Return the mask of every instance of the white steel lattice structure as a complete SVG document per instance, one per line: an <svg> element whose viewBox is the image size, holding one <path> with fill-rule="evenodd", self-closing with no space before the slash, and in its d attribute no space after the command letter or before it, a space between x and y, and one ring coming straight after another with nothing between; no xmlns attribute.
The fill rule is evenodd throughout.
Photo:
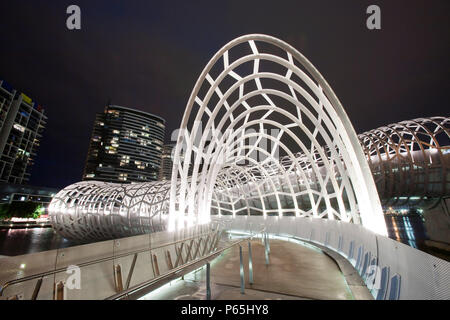
<svg viewBox="0 0 450 320"><path fill-rule="evenodd" d="M287 209L297 216L310 216L363 224L366 228L381 234L387 234L380 202L372 176L357 136L340 102L326 81L309 61L289 44L270 36L257 34L243 36L231 41L217 52L204 69L197 82L189 99L181 125L174 156L174 163L169 211L169 230L208 222L215 188L223 188L223 182L228 180L237 185L236 194L240 196L238 200L248 201L248 196L259 198L261 207L250 208L265 216L273 211L281 216L286 209L281 206L282 197L289 197L294 207ZM283 167L274 155L277 151L293 160L288 168ZM300 151L311 168L306 172L295 156ZM305 196L310 202L309 210L299 207L297 197ZM292 173L302 186L295 189L292 182ZM235 200L232 196L230 211L236 215ZM192 179L187 183L189 165L192 165ZM266 158L261 161L251 153L258 152ZM277 136L269 135L266 130L278 130ZM266 202L276 203L276 208L268 209ZM275 177L266 167L277 168ZM270 147L260 145L264 140L270 142ZM239 183L240 175L244 177L244 183ZM180 191L175 187L180 180Z"/></svg>
<svg viewBox="0 0 450 320"><path fill-rule="evenodd" d="M166 230L167 214L161 214L168 211L168 205L170 186L167 182L153 182L138 184L124 184L108 183L97 181L84 181L68 186L55 195L49 207L49 212L52 220L52 224L56 231L66 238L82 240L101 240L160 231Z"/></svg>
<svg viewBox="0 0 450 320"><path fill-rule="evenodd" d="M378 192L384 205L389 206L416 205L429 205L450 193L450 119L446 117L432 117L415 119L392 124L369 131L358 136L362 144L377 186Z"/></svg>
<svg viewBox="0 0 450 320"><path fill-rule="evenodd" d="M434 117L409 120L384 126L358 135L370 165L383 206L402 206L409 205L432 206L443 197L448 196L450 189L450 119L445 117ZM89 240L94 239L105 239L166 230L168 219L170 182L155 182L140 184L116 184L94 181L76 183L65 188L56 195L50 207L54 226L64 237ZM304 180L298 178L298 174L290 168L296 163L301 167L311 185L318 184L313 174L311 162L300 151L292 158L288 156L282 157L279 163L267 162L260 167L256 165L228 167L223 168L218 174L212 197L211 214L221 216L264 215L263 202L266 215L276 215L295 216L294 201L306 217L311 210L311 204L307 193L302 193L306 188ZM313 156L322 174L325 169L317 151ZM289 172L290 185L285 182L284 173ZM297 198L291 197L290 186ZM327 149L326 153L329 158L331 153ZM349 203L345 196L344 203Z"/></svg>
<svg viewBox="0 0 450 320"><path fill-rule="evenodd" d="M81 239L93 238L102 239L154 231L168 227L168 231L208 222L211 214L278 216L290 215L338 220L360 224L381 235L386 235L386 227L375 183L358 138L340 102L326 81L308 60L289 44L270 36L257 34L239 37L221 48L208 63L196 83L188 102L182 121L174 154L171 182L123 185L94 182L83 182L67 187L55 196L49 208L54 227L64 236Z"/></svg>

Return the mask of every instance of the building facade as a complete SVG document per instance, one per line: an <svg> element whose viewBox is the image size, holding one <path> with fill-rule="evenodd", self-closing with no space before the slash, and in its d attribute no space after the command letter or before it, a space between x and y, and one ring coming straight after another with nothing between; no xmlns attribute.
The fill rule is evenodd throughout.
<svg viewBox="0 0 450 320"><path fill-rule="evenodd" d="M19 201L24 202L29 201L41 204L46 208L51 201L53 196L58 193L59 189L55 188L36 186L26 185L22 185L7 183L0 183L0 203L10 203Z"/></svg>
<svg viewBox="0 0 450 320"><path fill-rule="evenodd" d="M102 113L98 113L95 120L83 176L83 180L93 180L120 183L154 181L158 180L160 170L165 128L165 120L158 116L142 111L114 105L107 105Z"/></svg>
<svg viewBox="0 0 450 320"><path fill-rule="evenodd" d="M173 148L177 145L175 144L165 144L163 148L161 164L159 179L160 180L162 181L171 180L173 163L172 158L172 154Z"/></svg>
<svg viewBox="0 0 450 320"><path fill-rule="evenodd" d="M22 184L27 182L30 177L30 171L35 159L47 118L44 114L44 110L39 104L23 93L16 90L5 81L0 79L0 182L4 182L16 184Z"/></svg>

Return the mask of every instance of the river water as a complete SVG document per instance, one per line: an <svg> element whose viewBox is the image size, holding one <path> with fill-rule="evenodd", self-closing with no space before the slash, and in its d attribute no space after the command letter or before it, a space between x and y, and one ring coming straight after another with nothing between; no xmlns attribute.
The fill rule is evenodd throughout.
<svg viewBox="0 0 450 320"><path fill-rule="evenodd" d="M68 247L77 244L72 241L66 239L57 234L52 228L47 227L45 228L9 229L0 229L0 256L12 256L37 252Z"/></svg>
<svg viewBox="0 0 450 320"><path fill-rule="evenodd" d="M12 256L37 252L55 249L68 247L79 244L73 241L68 240L60 236L51 228L29 228L27 229L4 229L0 230L0 256ZM388 229L389 237L393 239L419 249L423 250L423 241L426 237L425 230L421 221L420 217L408 216L386 216L386 221Z"/></svg>

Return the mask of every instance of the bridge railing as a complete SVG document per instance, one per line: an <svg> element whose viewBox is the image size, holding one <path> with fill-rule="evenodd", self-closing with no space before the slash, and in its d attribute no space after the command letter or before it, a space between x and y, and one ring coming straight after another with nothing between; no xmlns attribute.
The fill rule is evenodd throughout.
<svg viewBox="0 0 450 320"><path fill-rule="evenodd" d="M244 242L248 242L250 240L255 236L259 236L262 238L263 233L267 230L263 229L256 232L251 232L249 236L243 237L240 239L224 246L200 258L186 263L182 265L171 270L163 275L154 278L117 293L105 299L108 300L118 300L127 298L131 297L133 299L137 296L138 298L141 294L141 291L148 287L150 287L156 283L166 279L170 279L176 277L178 273L184 269L191 267L195 267L206 264L210 260L211 260L220 254L229 249Z"/></svg>
<svg viewBox="0 0 450 320"><path fill-rule="evenodd" d="M78 299L103 299L114 295L146 281L156 278L184 265L190 261L194 261L215 251L223 231L218 225L208 224L174 232L162 232L95 243L1 259L0 284L0 299L43 299L47 300Z"/></svg>
<svg viewBox="0 0 450 320"><path fill-rule="evenodd" d="M386 237L378 235L366 229L360 225L334 220L299 217L278 217L238 216L232 219L228 216L214 216L213 221L227 222L229 230L256 231L265 226L269 234L283 236L293 236L322 245L338 253L351 262L361 276L375 298L380 300L415 299L439 299L446 300L450 299L450 263L446 261Z"/></svg>

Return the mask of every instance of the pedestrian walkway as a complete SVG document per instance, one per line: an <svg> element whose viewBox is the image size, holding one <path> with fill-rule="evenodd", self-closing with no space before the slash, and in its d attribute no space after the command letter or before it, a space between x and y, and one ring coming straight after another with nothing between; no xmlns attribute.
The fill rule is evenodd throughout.
<svg viewBox="0 0 450 320"><path fill-rule="evenodd" d="M248 242L242 243L244 262L245 284L245 294L240 293L240 271L239 246L232 247L211 262L211 299L216 300L235 300L294 299L298 300L307 299L328 299L343 300L354 299L342 273L334 260L318 249L301 245L297 243L271 239L270 244L270 261L268 266L265 262L264 245L258 240L252 240L253 275L254 279L253 284L249 284L248 251ZM185 300L206 299L206 266L199 270L186 275L183 279L176 280L148 294L140 299L163 299L168 300L181 299Z"/></svg>

